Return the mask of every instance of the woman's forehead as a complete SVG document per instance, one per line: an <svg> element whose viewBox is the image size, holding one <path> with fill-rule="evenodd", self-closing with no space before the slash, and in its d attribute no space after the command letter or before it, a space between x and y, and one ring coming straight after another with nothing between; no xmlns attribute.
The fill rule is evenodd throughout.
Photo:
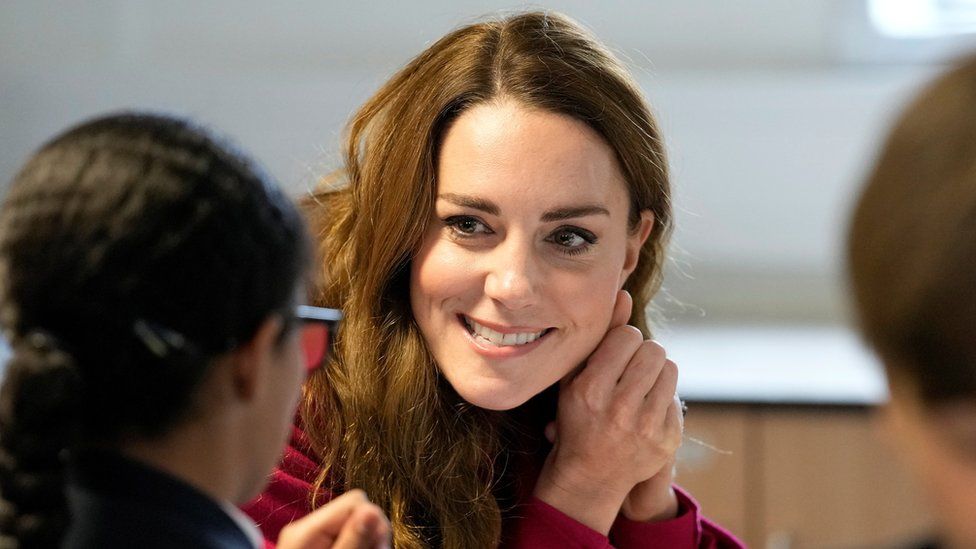
<svg viewBox="0 0 976 549"><path fill-rule="evenodd" d="M490 157L499 163L509 160L521 160L523 165L530 159L536 159L535 165L558 159L564 164L593 163L598 157L605 160L615 160L614 151L604 139L586 123L567 115L523 106L513 101L477 105L464 112L448 129L441 147L441 156L463 153L468 156L479 155Z"/></svg>
<svg viewBox="0 0 976 549"><path fill-rule="evenodd" d="M528 202L531 206L558 207L574 207L584 204L599 204L609 209L627 201L626 187L613 151L599 135L584 123L567 116L538 110L530 110L512 103L476 106L464 114L450 128L441 148L438 166L438 193L480 197L503 202Z"/></svg>

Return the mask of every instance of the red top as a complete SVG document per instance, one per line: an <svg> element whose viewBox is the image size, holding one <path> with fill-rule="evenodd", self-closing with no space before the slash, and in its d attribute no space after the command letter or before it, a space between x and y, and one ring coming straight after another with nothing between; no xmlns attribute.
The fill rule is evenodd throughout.
<svg viewBox="0 0 976 549"><path fill-rule="evenodd" d="M530 494L523 497L515 515L503 522L504 547L537 549L558 548L600 549L616 547L622 549L642 549L654 547L677 548L745 548L744 544L724 529L701 516L697 502L679 488L675 487L679 503L679 515L671 520L648 523L631 521L620 514L612 527L609 538L579 522ZM256 521L266 539L266 547L272 548L283 526L310 513L309 495L320 465L312 457L306 437L298 427L293 427L292 436L281 463L274 471L270 483L262 494L242 509ZM327 493L324 502L331 498Z"/></svg>

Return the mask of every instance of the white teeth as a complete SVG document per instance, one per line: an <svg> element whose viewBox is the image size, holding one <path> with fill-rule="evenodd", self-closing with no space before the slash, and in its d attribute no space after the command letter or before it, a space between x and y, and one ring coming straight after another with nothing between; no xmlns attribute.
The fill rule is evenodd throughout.
<svg viewBox="0 0 976 549"><path fill-rule="evenodd" d="M487 327L481 325L467 317L464 317L465 322L474 334L489 343L496 346L510 346L521 345L533 342L542 336L545 332L545 329L539 332L529 333L515 333L503 334Z"/></svg>

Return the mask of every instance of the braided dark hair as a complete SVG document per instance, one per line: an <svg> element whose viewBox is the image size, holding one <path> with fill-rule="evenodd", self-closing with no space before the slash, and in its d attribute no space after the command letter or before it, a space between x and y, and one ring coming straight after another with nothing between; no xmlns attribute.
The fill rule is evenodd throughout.
<svg viewBox="0 0 976 549"><path fill-rule="evenodd" d="M13 349L0 397L0 536L20 547L55 547L67 526L62 467L64 453L82 443L111 444L126 435L154 437L191 415L194 390L205 375L212 358L249 339L267 315L290 308L308 263L308 239L300 216L291 202L247 159L200 128L168 116L126 113L97 119L67 131L40 149L15 177L0 213L0 322Z"/></svg>

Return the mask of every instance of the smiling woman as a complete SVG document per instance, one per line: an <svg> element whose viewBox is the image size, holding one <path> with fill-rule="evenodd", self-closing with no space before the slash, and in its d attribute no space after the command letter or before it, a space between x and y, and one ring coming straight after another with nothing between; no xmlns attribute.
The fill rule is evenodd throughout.
<svg viewBox="0 0 976 549"><path fill-rule="evenodd" d="M568 116L524 107L514 100L502 99L471 108L447 130L439 156L437 197L422 245L412 264L410 291L413 315L442 374L465 401L488 410L512 410L559 380L584 361L604 337L617 293L637 264L638 252L652 229L653 215L645 209L636 228L628 225L630 198L612 149L589 125Z"/></svg>
<svg viewBox="0 0 976 549"><path fill-rule="evenodd" d="M310 380L292 446L266 493L247 508L272 540L281 526L337 493L361 487L389 513L397 547L648 547L731 547L739 541L700 516L696 502L671 485L673 459L681 438L682 419L675 393L677 369L660 346L651 340L644 310L659 286L671 215L667 162L658 128L635 83L611 53L570 19L551 13L527 13L464 27L448 34L409 63L361 108L350 124L343 168L306 203L324 258L318 304L343 308L346 325L336 341L335 360Z"/></svg>

